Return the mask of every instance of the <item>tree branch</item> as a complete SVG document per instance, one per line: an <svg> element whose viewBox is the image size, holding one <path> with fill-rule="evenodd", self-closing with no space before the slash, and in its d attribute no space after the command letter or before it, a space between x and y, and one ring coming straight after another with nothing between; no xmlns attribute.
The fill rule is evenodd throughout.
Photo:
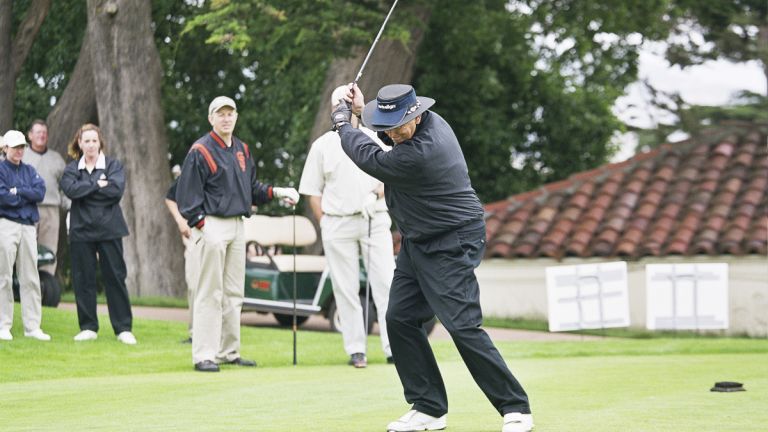
<svg viewBox="0 0 768 432"><path fill-rule="evenodd" d="M30 51L37 34L49 11L51 4L51 0L33 0L23 20L18 29L13 45L11 59L13 63L13 78L17 79L21 71L21 69Z"/></svg>

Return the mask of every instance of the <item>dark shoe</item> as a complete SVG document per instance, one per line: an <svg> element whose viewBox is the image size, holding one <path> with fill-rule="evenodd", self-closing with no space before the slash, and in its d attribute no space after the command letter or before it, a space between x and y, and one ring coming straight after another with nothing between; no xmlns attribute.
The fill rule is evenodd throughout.
<svg viewBox="0 0 768 432"><path fill-rule="evenodd" d="M350 356L350 361L349 359L348 364L353 366L356 368L365 368L367 365L367 360L365 354L361 353L355 353Z"/></svg>
<svg viewBox="0 0 768 432"><path fill-rule="evenodd" d="M234 365L246 367L253 367L257 366L256 362L251 360L246 360L239 357L236 359L222 363L225 364Z"/></svg>
<svg viewBox="0 0 768 432"><path fill-rule="evenodd" d="M192 337L188 337L188 338L181 341L182 344L191 344L192 342Z"/></svg>
<svg viewBox="0 0 768 432"><path fill-rule="evenodd" d="M194 369L201 372L219 372L220 370L219 366L214 362L210 360L205 360L195 364Z"/></svg>
<svg viewBox="0 0 768 432"><path fill-rule="evenodd" d="M386 358L386 363L389 364L395 364L395 361L393 357L391 356L390 356Z"/></svg>

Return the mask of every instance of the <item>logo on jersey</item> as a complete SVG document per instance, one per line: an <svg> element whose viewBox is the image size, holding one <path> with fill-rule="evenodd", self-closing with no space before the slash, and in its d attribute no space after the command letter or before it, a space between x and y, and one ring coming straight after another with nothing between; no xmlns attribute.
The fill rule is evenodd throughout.
<svg viewBox="0 0 768 432"><path fill-rule="evenodd" d="M245 157L243 153L243 152L238 151L236 154L237 160L238 160L241 171L245 172L246 168L246 164Z"/></svg>

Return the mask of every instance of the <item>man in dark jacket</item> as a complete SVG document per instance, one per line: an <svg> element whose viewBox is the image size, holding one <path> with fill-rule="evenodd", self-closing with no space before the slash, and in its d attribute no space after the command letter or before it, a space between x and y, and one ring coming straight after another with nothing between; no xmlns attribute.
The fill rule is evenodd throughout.
<svg viewBox="0 0 768 432"><path fill-rule="evenodd" d="M251 206L264 204L276 198L284 200L293 205L299 201L299 193L293 188L281 188L260 182L256 176L256 168L247 145L233 135L237 117L236 104L230 97L218 96L209 104L208 118L213 130L197 140L192 146L184 162L177 186L176 201L180 213L191 228L189 258L198 270L197 285L194 289L192 356L195 370L203 372L219 372L219 364L232 364L240 366L256 366L255 362L240 358L240 318L244 294L246 254L245 250L243 218L251 215Z"/></svg>
<svg viewBox="0 0 768 432"><path fill-rule="evenodd" d="M431 98L417 97L412 86L396 84L383 87L375 100L365 105L362 92L353 84L345 100L353 104L341 103L332 114L332 122L339 133L344 151L363 171L384 182L386 203L403 237L390 294L389 308L386 317L395 364L403 386L406 400L414 406L404 416L388 425L388 431L440 430L446 427L447 397L442 378L422 324L435 315L449 332L475 381L504 419L502 432L528 432L534 427L527 395L510 371L485 331L481 328L482 316L479 301L479 287L473 270L479 265L485 251L485 226L482 207L471 185L465 160L457 139L448 123L437 114L427 110L436 102ZM395 147L386 153L366 135L349 125L353 113L362 116L363 123L378 134L385 143Z"/></svg>
<svg viewBox="0 0 768 432"><path fill-rule="evenodd" d="M20 286L20 297L24 332L25 336L44 341L50 340L50 336L44 333L40 328L42 308L39 277L37 269L37 247L35 223L39 220L37 205L45 195L45 183L32 166L22 162L27 143L22 133L11 129L2 138L6 159L0 162L0 341L8 341L13 339L10 331L13 323L14 304L12 288L12 275L15 264Z"/></svg>

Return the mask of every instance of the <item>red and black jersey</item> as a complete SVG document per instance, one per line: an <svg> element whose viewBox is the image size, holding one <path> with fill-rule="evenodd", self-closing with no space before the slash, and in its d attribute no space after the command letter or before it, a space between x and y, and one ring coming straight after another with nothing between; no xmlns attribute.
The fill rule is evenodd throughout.
<svg viewBox="0 0 768 432"><path fill-rule="evenodd" d="M181 215L186 218L191 226L195 226L207 215L222 217L251 216L251 206L267 203L273 198L271 185L264 184L257 180L255 166L247 146L236 137L232 136L232 145L228 147L225 141L212 131L195 141L184 161L176 189L176 201Z"/></svg>

